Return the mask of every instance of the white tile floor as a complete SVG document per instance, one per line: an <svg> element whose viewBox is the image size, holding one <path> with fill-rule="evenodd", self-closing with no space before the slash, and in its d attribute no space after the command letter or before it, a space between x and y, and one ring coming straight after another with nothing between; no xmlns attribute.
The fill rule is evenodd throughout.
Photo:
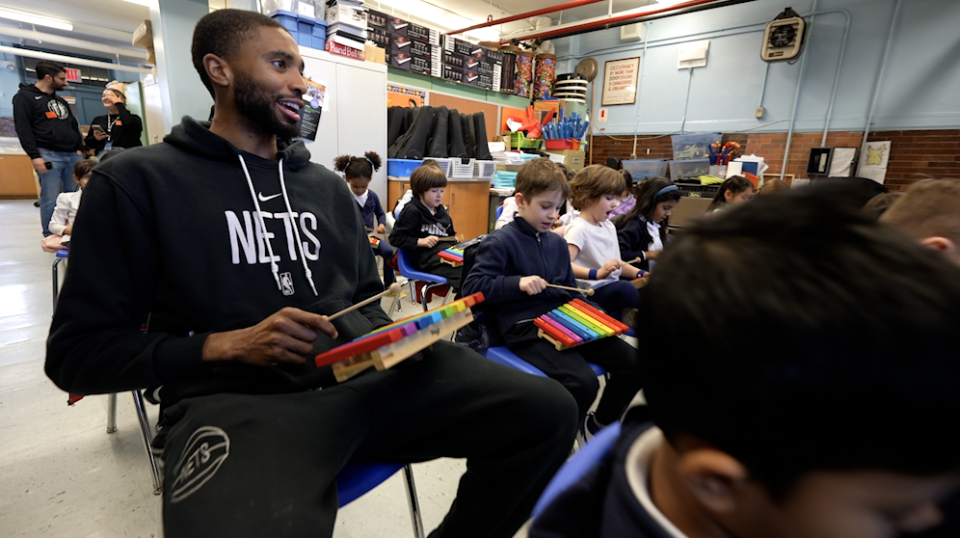
<svg viewBox="0 0 960 538"><path fill-rule="evenodd" d="M118 396L118 432L105 434L106 396L88 396L71 408L66 405L66 396L43 373L44 344L52 313L51 265L54 257L41 251L38 209L29 201L0 201L0 537L95 538L156 537L160 498L153 495L152 481L130 394ZM398 474L373 491L340 511L334 536L338 538L404 537L412 535L403 485ZM466 468L463 460L444 459L413 466L424 525L428 532L437 526L453 501L459 478ZM405 304L403 314L417 312L412 304ZM158 408L152 405L147 407L154 421Z"/></svg>

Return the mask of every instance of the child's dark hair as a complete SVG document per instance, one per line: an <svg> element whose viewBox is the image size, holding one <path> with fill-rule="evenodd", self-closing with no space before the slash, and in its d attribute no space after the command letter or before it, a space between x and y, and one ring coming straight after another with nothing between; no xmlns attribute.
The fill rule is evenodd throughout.
<svg viewBox="0 0 960 538"><path fill-rule="evenodd" d="M752 191L754 188L753 184L743 176L735 175L726 179L720 186L707 210L709 212L721 207L727 203L725 196L726 192L732 192L735 196L749 189Z"/></svg>
<svg viewBox="0 0 960 538"><path fill-rule="evenodd" d="M682 195L669 179L659 177L643 180L633 188L636 203L633 209L617 225L618 229L623 228L629 222L638 217L642 216L646 222L651 222L658 204L667 201L679 202ZM661 223L661 240L665 241L669 224L668 219Z"/></svg>
<svg viewBox="0 0 960 538"><path fill-rule="evenodd" d="M960 318L960 270L933 250L925 249L906 236L882 226L813 185L771 197L693 225L664 252L648 287L649 333L659 335L648 342L644 389L653 419L673 445L684 435L732 455L779 501L787 497L799 478L814 471L883 470L914 475L939 474L960 466L960 436L944 421L960 412L960 348L956 340L956 320Z"/></svg>
<svg viewBox="0 0 960 538"><path fill-rule="evenodd" d="M447 179L445 174L436 161L429 159L411 172L410 183L414 195L419 197L427 191L433 188L446 187L447 183Z"/></svg>
<svg viewBox="0 0 960 538"><path fill-rule="evenodd" d="M79 161L74 165L73 170L73 176L78 179L82 179L86 175L90 173L96 166L98 164L94 161L85 159Z"/></svg>
<svg viewBox="0 0 960 538"><path fill-rule="evenodd" d="M618 171L603 165L590 165L577 172L570 184L570 192L569 196L571 204L575 209L580 210L591 205L603 195L615 195L619 197L626 189L627 185L622 175Z"/></svg>
<svg viewBox="0 0 960 538"><path fill-rule="evenodd" d="M381 159L377 153L373 152L367 152L361 157L346 155L341 155L334 160L334 166L336 171L344 173L347 180L357 178L370 179L375 171L379 170L382 164Z"/></svg>
<svg viewBox="0 0 960 538"><path fill-rule="evenodd" d="M547 158L539 158L527 162L521 166L516 176L515 189L517 193L521 193L528 202L538 194L549 191L560 191L564 200L569 192L569 186L565 174L556 163Z"/></svg>

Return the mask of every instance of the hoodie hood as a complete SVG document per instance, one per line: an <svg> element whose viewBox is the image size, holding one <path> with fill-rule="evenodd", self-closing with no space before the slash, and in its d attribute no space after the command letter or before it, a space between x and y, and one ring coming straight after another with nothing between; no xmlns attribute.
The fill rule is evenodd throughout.
<svg viewBox="0 0 960 538"><path fill-rule="evenodd" d="M24 91L28 93L47 95L51 95L41 91L35 84L30 84L20 83L19 86L20 91Z"/></svg>
<svg viewBox="0 0 960 538"><path fill-rule="evenodd" d="M197 121L188 116L184 116L180 124L174 127L170 133L164 137L164 141L180 149L207 159L237 164L237 156L246 154L224 138L210 131L211 122L203 121ZM310 154L303 142L299 140L293 141L278 138L277 144L278 148L277 161L283 160L286 167L293 171L298 171L306 167L310 160Z"/></svg>

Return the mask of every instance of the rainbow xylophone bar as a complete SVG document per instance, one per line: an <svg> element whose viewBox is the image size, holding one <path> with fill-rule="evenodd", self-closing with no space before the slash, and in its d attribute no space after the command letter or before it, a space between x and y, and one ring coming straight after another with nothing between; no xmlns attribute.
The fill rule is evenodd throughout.
<svg viewBox="0 0 960 538"><path fill-rule="evenodd" d="M379 245L381 240L379 238L372 236L368 236L369 243L372 248L377 248Z"/></svg>
<svg viewBox="0 0 960 538"><path fill-rule="evenodd" d="M441 258L441 262L455 266L463 265L463 257L464 251L453 247L452 247L436 254Z"/></svg>
<svg viewBox="0 0 960 538"><path fill-rule="evenodd" d="M538 335L552 342L558 350L562 350L600 339L618 335L628 331L629 327L583 301L578 298L535 319L534 324L539 328Z"/></svg>
<svg viewBox="0 0 960 538"><path fill-rule="evenodd" d="M465 297L452 303L428 311L390 324L373 331L350 342L316 356L314 361L319 368L353 357L373 352L387 345L395 343L418 332L439 324L444 320L450 318L485 300L482 293L477 293Z"/></svg>

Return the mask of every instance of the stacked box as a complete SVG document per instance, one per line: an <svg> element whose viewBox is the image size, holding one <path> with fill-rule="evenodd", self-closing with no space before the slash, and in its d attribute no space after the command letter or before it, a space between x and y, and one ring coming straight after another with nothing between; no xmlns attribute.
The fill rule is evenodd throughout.
<svg viewBox="0 0 960 538"><path fill-rule="evenodd" d="M326 20L328 24L325 49L329 52L357 59L364 59L364 42L368 38L367 25L367 14L363 6L362 0L332 0L326 10Z"/></svg>
<svg viewBox="0 0 960 538"><path fill-rule="evenodd" d="M418 40L433 46L440 46L440 35L438 31L430 28L412 23L409 23L407 30L407 37L413 40Z"/></svg>
<svg viewBox="0 0 960 538"><path fill-rule="evenodd" d="M390 36L386 31L371 27L368 27L367 34L367 40L386 51L390 49Z"/></svg>
<svg viewBox="0 0 960 538"><path fill-rule="evenodd" d="M418 40L411 40L409 50L411 59L410 66L410 70L416 72L429 75L432 71L432 47L426 42Z"/></svg>

